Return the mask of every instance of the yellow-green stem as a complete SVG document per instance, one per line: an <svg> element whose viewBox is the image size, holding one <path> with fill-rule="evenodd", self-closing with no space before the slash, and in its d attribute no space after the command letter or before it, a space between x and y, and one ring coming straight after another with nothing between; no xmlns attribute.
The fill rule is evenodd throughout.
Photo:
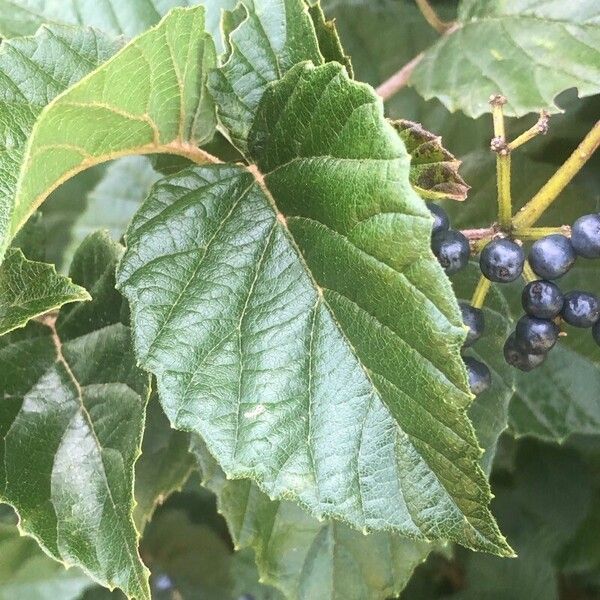
<svg viewBox="0 0 600 600"><path fill-rule="evenodd" d="M471 305L476 308L482 308L484 304L486 298L491 286L491 281L482 275L479 280L471 301Z"/></svg>
<svg viewBox="0 0 600 600"><path fill-rule="evenodd" d="M502 230L506 231L510 229L512 216L511 183L511 159L510 154L503 155L498 153L497 158L497 176L498 198L498 222Z"/></svg>
<svg viewBox="0 0 600 600"><path fill-rule="evenodd" d="M471 241L471 253L476 255L480 253L483 249L488 244L492 241L493 237L492 235L479 239Z"/></svg>
<svg viewBox="0 0 600 600"><path fill-rule="evenodd" d="M492 112L494 128L494 138L492 142L492 147L497 155L496 163L497 177L498 209L498 224L502 230L507 231L511 228L512 210L511 187L511 169L510 152L506 144L505 123L504 124L503 106L506 102L505 98L501 96L494 96L489 100L492 107Z"/></svg>
<svg viewBox="0 0 600 600"><path fill-rule="evenodd" d="M545 135L548 131L548 122L549 120L548 113L542 111L536 124L508 144L509 151L514 150L524 144L533 139L539 135Z"/></svg>
<svg viewBox="0 0 600 600"><path fill-rule="evenodd" d="M527 283L538 280L539 278L534 272L531 267L528 261L525 261L524 267L523 270L523 278Z"/></svg>
<svg viewBox="0 0 600 600"><path fill-rule="evenodd" d="M561 234L570 237L571 231L570 227L566 225L558 227L530 227L515 229L513 232L513 236L518 239L529 241L534 241L553 234Z"/></svg>
<svg viewBox="0 0 600 600"><path fill-rule="evenodd" d="M598 121L571 156L567 160L538 192L517 214L513 220L514 229L521 229L530 227L536 222L589 159L600 144L600 121Z"/></svg>

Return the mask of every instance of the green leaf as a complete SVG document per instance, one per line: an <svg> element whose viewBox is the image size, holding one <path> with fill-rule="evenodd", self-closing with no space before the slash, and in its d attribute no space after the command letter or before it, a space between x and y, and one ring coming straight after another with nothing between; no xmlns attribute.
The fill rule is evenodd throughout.
<svg viewBox="0 0 600 600"><path fill-rule="evenodd" d="M581 433L597 435L600 431L600 407L597 400L600 393L600 379L599 362L591 357L580 354L561 343L548 357L544 364L537 370L534 377L519 376L515 397L510 404L510 426L514 434L518 436L531 435L551 441L563 442L574 433Z"/></svg>
<svg viewBox="0 0 600 600"><path fill-rule="evenodd" d="M320 51L326 62L337 62L344 65L350 77L353 78L353 70L350 56L346 54L340 40L334 21L326 19L319 1L309 0L305 0L309 5L309 13L312 19L316 34Z"/></svg>
<svg viewBox="0 0 600 600"><path fill-rule="evenodd" d="M7 247L20 167L24 160L27 143L37 118L48 103L62 92L111 56L119 46L94 30L59 27L43 27L35 37L4 41L0 47L0 143L0 235L0 260ZM36 207L29 207L29 215Z"/></svg>
<svg viewBox="0 0 600 600"><path fill-rule="evenodd" d="M225 36L228 40L226 55L222 59L222 65L211 73L209 80L210 88L217 104L219 119L226 129L232 142L242 153L246 154L249 134L261 99L269 83L279 79L296 64L303 61L312 61L315 65L323 62L315 29L304 0L241 0L239 8L227 15L223 23Z"/></svg>
<svg viewBox="0 0 600 600"><path fill-rule="evenodd" d="M0 206L0 251L53 189L75 174L95 164L124 155L162 152L198 156L203 154L195 147L211 139L214 132L214 108L205 87L206 72L215 62L214 44L204 30L203 8L175 9L157 26L134 40L110 60L48 105L37 120L24 157L20 154L10 165L10 170L16 174L22 169L18 187L12 186Z"/></svg>
<svg viewBox="0 0 600 600"><path fill-rule="evenodd" d="M85 289L75 284L68 278L57 274L53 265L27 260L20 249L10 249L7 254L5 260L0 266L0 336L25 325L29 320L56 309L67 303L89 300L90 296Z"/></svg>
<svg viewBox="0 0 600 600"><path fill-rule="evenodd" d="M254 556L251 550L243 550L235 553L231 560L231 566L230 570L233 583L233 591L232 596L234 600L247 600L243 594L247 594L255 600L283 600L284 596L277 590L273 587L269 586L264 583L260 583Z"/></svg>
<svg viewBox="0 0 600 600"><path fill-rule="evenodd" d="M383 117L381 103L370 88L350 81L342 66L331 64L316 68L302 64L267 91L259 109L249 146L259 167L218 165L192 169L158 183L132 222L127 235L128 250L119 268L118 285L130 301L139 363L156 375L162 404L174 428L200 433L230 478L252 477L271 498L296 499L318 516L337 518L363 530L391 529L419 540L450 538L468 546L503 553L509 552L487 509L490 490L477 462L481 453L465 411L470 399L459 349L465 334L450 285L430 251L431 217L408 182L409 158L399 137Z"/></svg>
<svg viewBox="0 0 600 600"><path fill-rule="evenodd" d="M411 158L410 180L417 193L425 199L436 200L445 200L449 199L462 201L466 199L469 188L458 172L461 162L442 146L440 137L425 130L420 124L404 120L396 120L391 122L403 141Z"/></svg>
<svg viewBox="0 0 600 600"><path fill-rule="evenodd" d="M172 429L158 402L158 398L153 394L148 404L142 448L142 454L136 463L135 478L135 494L136 506L134 512L134 518L138 531L142 532L157 506L163 503L168 496L182 487L188 478L194 466L194 459L189 450L189 435Z"/></svg>
<svg viewBox="0 0 600 600"><path fill-rule="evenodd" d="M120 322L118 295L114 289L114 267L121 250L105 237L97 236L87 241L75 258L71 272L73 279L87 287L94 299L83 310L80 305L63 308L56 321L48 318L45 325L33 323L0 339L0 498L14 506L19 513L23 532L35 538L49 555L67 565L77 565L105 586L119 586L133 598L149 598L146 570L137 553L137 536L131 515L133 508L133 467L140 450L149 379L135 366L128 328Z"/></svg>
<svg viewBox="0 0 600 600"><path fill-rule="evenodd" d="M72 259L72 253L77 249L72 246L72 237L74 224L87 207L87 196L100 181L104 174L106 165L102 164L91 168L79 174L62 185L48 197L43 206L43 211L38 211L42 216L41 225L45 240L42 249L44 256L44 261L56 264L58 270L66 272ZM19 232L16 239L29 227L32 217ZM61 235L55 235L56 231L61 231Z"/></svg>
<svg viewBox="0 0 600 600"><path fill-rule="evenodd" d="M491 94L502 94L507 98L506 113L518 116L543 109L560 112L554 100L557 95L568 88L577 87L580 97L600 93L600 9L596 1L585 1L569 5L551 0L507 0L503 2L484 0L462 0L459 10L458 27L447 35L442 36L426 53L414 71L410 81L421 95L428 99L436 96L451 111L460 109L473 118L489 111L488 99Z"/></svg>
<svg viewBox="0 0 600 600"><path fill-rule="evenodd" d="M331 600L355 597L364 600L384 600L399 593L406 584L416 565L423 561L433 548L429 543L412 541L394 534L382 532L366 536L337 521L320 521L309 515L294 503L286 501L271 501L251 480L228 480L201 440L197 436L193 438L192 449L198 460L203 478L203 484L216 494L219 511L225 518L237 549L252 547L256 553L256 559L261 579L281 590L286 598Z"/></svg>
<svg viewBox="0 0 600 600"><path fill-rule="evenodd" d="M78 569L74 568L67 570L61 565L47 557L33 539L21 536L15 523L9 523L2 520L0 524L0 600L75 600L80 597L81 592L91 585L90 579Z"/></svg>
<svg viewBox="0 0 600 600"><path fill-rule="evenodd" d="M131 219L148 193L151 187L161 176L155 171L147 157L139 156L132 156L120 159L109 165L101 179L87 197L87 207L73 224L72 243L76 247L90 234L100 229L106 229L114 240L119 240L125 231Z"/></svg>
<svg viewBox="0 0 600 600"><path fill-rule="evenodd" d="M259 583L257 571L250 550L234 555L231 550L231 541L224 530L221 517L217 514L214 498L203 490L203 495L188 493L172 505L167 504L156 515L147 527L142 544L142 551L147 558L152 571L153 588L157 597L180 598L187 600L239 600L249 593L257 600L282 600L282 596L273 588Z"/></svg>
<svg viewBox="0 0 600 600"><path fill-rule="evenodd" d="M41 24L51 23L89 26L110 34L132 37L145 31L154 25L172 8L193 5L199 3L192 0L128 0L124 2L117 0L104 0L100 2L90 2L86 0L73 0L69 2L49 2L45 0L0 0L0 34L4 37L13 37L34 34Z"/></svg>
<svg viewBox="0 0 600 600"><path fill-rule="evenodd" d="M600 492L596 491L591 510L571 540L561 551L561 565L565 571L572 573L578 573L589 571L596 573L600 573L600 540L597 534L600 529Z"/></svg>
<svg viewBox="0 0 600 600"><path fill-rule="evenodd" d="M389 77L417 54L433 44L439 35L425 22L422 15L414 2L390 0L320 0L326 17L334 20L343 46L352 58L352 62L357 78L370 84L376 86ZM436 9L441 8L441 16L445 18L444 4L436 1Z"/></svg>
<svg viewBox="0 0 600 600"><path fill-rule="evenodd" d="M222 16L224 11L232 11L237 5L240 0L199 0L193 3L198 3L204 6L206 14L206 29L212 36L219 54L223 52L225 45L225 41L223 38L223 32L221 26Z"/></svg>

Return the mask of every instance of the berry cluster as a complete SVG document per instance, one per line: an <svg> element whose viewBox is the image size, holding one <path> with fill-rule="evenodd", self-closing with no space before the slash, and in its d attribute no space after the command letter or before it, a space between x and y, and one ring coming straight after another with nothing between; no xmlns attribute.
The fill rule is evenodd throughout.
<svg viewBox="0 0 600 600"><path fill-rule="evenodd" d="M571 238L558 234L549 235L534 242L527 258L530 268L540 279L527 283L522 293L522 304L525 314L518 321L515 330L507 339L504 348L504 357L508 364L523 371L530 371L541 364L558 340L562 321L576 327L591 328L595 340L600 346L600 300L594 294L577 290L564 294L554 281L569 271L578 257L600 258L600 214L590 214L579 218L571 227ZM432 237L432 250L449 276L466 267L470 252L469 241L462 233L450 229L449 219L445 211L435 204L427 203L434 218ZM519 243L507 238L491 240L481 251L479 262L482 274L492 282L505 283L514 281L522 275L526 260L525 252ZM480 309L462 302L460 306L464 324L469 329L464 347L469 347L483 334L485 317ZM476 395L488 388L491 382L490 370L482 363L470 357L463 357L467 368L471 390Z"/></svg>

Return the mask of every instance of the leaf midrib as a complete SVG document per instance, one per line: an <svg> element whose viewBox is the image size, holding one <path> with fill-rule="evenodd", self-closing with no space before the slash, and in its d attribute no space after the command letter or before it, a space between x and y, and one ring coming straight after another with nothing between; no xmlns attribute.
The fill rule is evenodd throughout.
<svg viewBox="0 0 600 600"><path fill-rule="evenodd" d="M346 332L337 319L333 309L329 304L324 296L324 289L318 284L306 262L296 241L287 226L287 219L280 211L272 194L268 188L265 179L265 175L261 174L255 164L246 168L253 174L255 182L267 198L273 209L281 226L305 271L316 289L318 296L322 301L323 305L328 311L330 316L371 386L377 398L391 415L397 428L401 430L408 438L412 437L400 427L383 398L382 393L374 382L369 369L363 363L356 349L347 336ZM425 457L419 452L418 448L413 446L415 450L428 465L429 469L435 476L440 485L445 491L447 496L458 511L462 514L465 513L457 503L453 495L439 478ZM489 539L472 524L469 519L465 516L470 525L478 536ZM478 490L484 491L471 476L467 478L476 485ZM456 435L471 447L477 448L456 433ZM359 493L362 506L363 500L362 493ZM413 517L411 517L414 523L420 529ZM357 452L360 453L361 443ZM454 383L455 389L460 390ZM315 477L315 485L318 486Z"/></svg>

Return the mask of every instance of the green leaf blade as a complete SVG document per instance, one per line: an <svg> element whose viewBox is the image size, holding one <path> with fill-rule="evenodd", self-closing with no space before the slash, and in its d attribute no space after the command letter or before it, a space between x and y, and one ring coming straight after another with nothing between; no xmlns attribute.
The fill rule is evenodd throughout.
<svg viewBox="0 0 600 600"><path fill-rule="evenodd" d="M87 291L82 287L75 284L68 278L58 274L53 265L27 260L19 249L9 249L5 260L0 266L0 336L17 328L25 326L29 320L59 308L66 303L88 301L90 297Z"/></svg>
<svg viewBox="0 0 600 600"><path fill-rule="evenodd" d="M477 462L481 453L464 411L470 400L459 351L464 333L449 284L429 250L430 216L408 181L409 158L399 137L386 121L374 92L349 80L341 65L301 66L268 90L259 109L250 146L263 171L223 165L191 169L157 184L133 222L127 235L128 249L118 272L119 287L131 302L137 353L142 365L156 375L163 408L176 428L201 434L229 477L252 477L271 498L295 498L318 516L338 518L360 529L391 529L421 540L452 538L469 546L509 553L486 508L490 490ZM293 119L292 114L312 114L319 121ZM278 125L270 128L267 111ZM418 329L423 337L408 334ZM361 135L349 136L354 127Z"/></svg>
<svg viewBox="0 0 600 600"><path fill-rule="evenodd" d="M175 9L154 28L135 39L111 59L48 105L37 120L22 161L20 179L10 216L10 232L2 237L14 235L34 210L56 187L75 174L95 164L125 155L166 152L202 156L196 146L211 140L215 126L214 108L205 86L207 73L216 60L214 46L210 38L204 31L204 8L198 7L191 9Z"/></svg>
<svg viewBox="0 0 600 600"><path fill-rule="evenodd" d="M459 109L474 118L488 111L488 97L499 93L507 97L506 114L518 116L544 109L554 112L560 111L554 100L558 93L575 86L581 96L596 94L600 89L600 31L598 5L594 2L582 2L566 11L560 3L547 0L535 3L535 8L526 0L510 0L502 3L486 2L462 2L459 13L459 25L456 30L441 38L427 51L411 77L411 83L426 100L437 96L450 111Z"/></svg>
<svg viewBox="0 0 600 600"><path fill-rule="evenodd" d="M2 174L0 181L0 256L3 255L11 236L13 207L17 191L19 172L25 156L28 141L37 118L48 103L116 52L120 44L93 30L54 26L42 27L35 37L4 41L0 47L0 79L3 83L0 87L0 121L2 125L0 137L0 170ZM43 81L45 85L33 85L32 81Z"/></svg>
<svg viewBox="0 0 600 600"><path fill-rule="evenodd" d="M194 460L189 450L189 435L172 429L159 404L157 394L152 394L148 405L141 456L136 464L135 485L136 506L134 512L134 518L138 531L142 532L156 509L168 496L182 487L193 469Z"/></svg>
<svg viewBox="0 0 600 600"><path fill-rule="evenodd" d="M130 0L123 2L113 0L97 3L78 0L67 2L50 3L45 0L0 0L0 31L3 37L13 37L33 34L42 24L51 23L89 26L110 34L132 37L141 33L154 25L172 8L191 5L197 3L190 0Z"/></svg>
<svg viewBox="0 0 600 600"><path fill-rule="evenodd" d="M219 119L226 128L233 143L241 152L246 153L248 137L259 103L268 83L278 80L297 63L308 60L318 65L323 62L314 26L304 0L243 0L239 9L224 21L226 36L228 40L228 50L221 66L211 73L209 81L211 91L218 106Z"/></svg>
<svg viewBox="0 0 600 600"><path fill-rule="evenodd" d="M137 548L137 534L133 522L133 468L139 454L148 390L148 377L134 365L129 330L119 321L119 311L110 313L122 302L114 289L114 266L120 250L101 235L88 240L74 260L73 276L78 279L77 266L93 263L96 258L104 257L105 265L96 264L96 282L87 281L93 296L87 320L74 326L68 317L77 314L77 307L61 311L57 320L47 318L44 325L36 323L0 339L0 390L4 398L0 436L0 497L19 511L22 530L36 539L48 554L67 565L76 564L104 585L121 587L130 597L149 598L147 571L140 560ZM26 350L30 359L26 362L18 362ZM26 365L19 369L14 364Z"/></svg>
<svg viewBox="0 0 600 600"><path fill-rule="evenodd" d="M16 598L24 600L54 600L58 598L66 600L75 600L80 597L81 593L92 584L91 580L79 570L74 568L67 571L59 564L46 556L33 539L21 536L15 522L14 524L3 518L0 522L0 554L2 558L0 562L0 600L12 600Z"/></svg>
<svg viewBox="0 0 600 600"><path fill-rule="evenodd" d="M256 560L261 578L278 588L289 598L305 600L316 597L326 600L349 597L359 597L365 600L383 600L400 593L414 569L433 548L425 542L415 542L390 533L363 534L335 521L318 521L292 502L272 501L250 480L228 480L199 438L195 437L192 442L192 450L199 463L204 485L217 495L218 508L225 518L237 549L252 547L256 553Z"/></svg>

